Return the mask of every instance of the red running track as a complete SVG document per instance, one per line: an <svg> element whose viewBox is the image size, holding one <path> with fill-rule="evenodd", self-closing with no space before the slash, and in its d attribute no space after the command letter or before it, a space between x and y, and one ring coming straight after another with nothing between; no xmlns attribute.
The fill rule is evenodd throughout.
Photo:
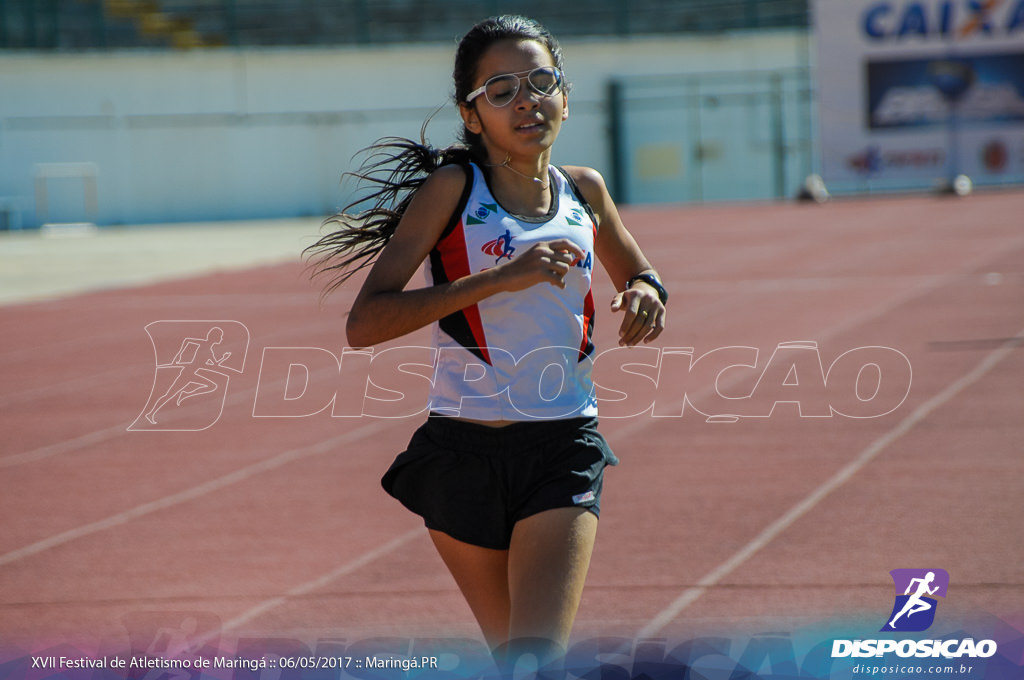
<svg viewBox="0 0 1024 680"><path fill-rule="evenodd" d="M608 474L599 539L577 625L577 636L690 636L722 631L790 630L824 621L862 617L878 625L892 606L892 568L937 566L949 571L957 597L942 603L946 613L991 615L1024 630L1024 466L1020 442L1024 439L1024 193L1000 191L958 200L926 196L839 201L824 206L758 205L624 210L625 218L672 290L669 327L655 349L599 356L599 381L630 396L606 407L601 426L623 463ZM0 308L0 462L5 488L0 500L0 640L32 648L64 642L89 650L125 644L133 629L164 617L174 626L186 612L197 626L231 638L358 639L381 635L478 637L472 618L419 523L379 489L378 478L421 418L255 417L256 390L283 396L284 386L259 373L265 348L310 348L321 357L343 350L343 315L355 291L350 286L323 305L297 262ZM244 371L230 376L222 415L201 431L128 431L147 403L156 370L147 324L172 320L234 320L250 332ZM781 342L814 346L825 370L848 351L877 346L906 357L912 377L885 363L875 403L869 367L857 402L850 387L858 372L836 370L825 393L806 372L808 349L771 359ZM723 373L717 388L732 401L715 398L716 348L756 349L756 366ZM334 370L313 370L309 389L338 391L342 409L360 395L365 382L341 380ZM598 348L613 349L616 321L607 310L612 285L598 275ZM167 427L203 421L213 402L196 401L160 411ZM875 417L813 417L831 397ZM688 371L685 354L663 355L662 348L690 348L708 370ZM760 373L765 366L786 367L785 356L798 356L796 374ZM698 411L764 416L769 416L710 422ZM392 346L428 345L426 333ZM888 398L896 405L885 414L869 412Z"/></svg>

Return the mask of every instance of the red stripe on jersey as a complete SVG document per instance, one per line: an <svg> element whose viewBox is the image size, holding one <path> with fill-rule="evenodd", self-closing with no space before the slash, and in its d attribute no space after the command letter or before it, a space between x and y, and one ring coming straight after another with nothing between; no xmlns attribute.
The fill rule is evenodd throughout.
<svg viewBox="0 0 1024 680"><path fill-rule="evenodd" d="M451 281L467 276L471 273L464 233L464 223L460 220L456 227L438 242L435 248L444 272L444 280ZM461 316L464 323L455 322L456 326L467 328L472 338L452 336L470 350L479 349L479 355L487 364L491 364L482 321L478 306L474 303L451 316ZM442 328L448 332L446 325L442 319ZM435 273L435 283L437 278Z"/></svg>
<svg viewBox="0 0 1024 680"><path fill-rule="evenodd" d="M592 341L592 336L594 325L595 308L592 291L588 290L587 294L584 301L583 320L583 336L580 347L579 358L580 362L594 351L594 345Z"/></svg>
<svg viewBox="0 0 1024 680"><path fill-rule="evenodd" d="M592 354L595 348L592 338L594 326L595 308L593 297L592 289L588 289L584 302L583 325L583 336L580 347L579 361ZM596 243L598 230L596 221L591 216L592 231L595 244ZM582 205L587 205L584 201Z"/></svg>

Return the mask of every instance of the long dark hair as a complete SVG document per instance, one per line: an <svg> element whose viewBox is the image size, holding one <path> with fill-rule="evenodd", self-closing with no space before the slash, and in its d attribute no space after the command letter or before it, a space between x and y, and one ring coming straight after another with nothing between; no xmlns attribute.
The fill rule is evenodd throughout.
<svg viewBox="0 0 1024 680"><path fill-rule="evenodd" d="M427 143L425 135L428 119L422 128L419 142L399 137L384 138L363 150L364 160L358 170L345 174L356 180L367 192L324 221L322 226L332 230L304 251L312 258L314 276L329 275L324 291L325 296L360 270L371 265L389 241L417 189L433 171L444 165L487 161L480 136L462 126L457 144L443 148L434 148ZM552 55L555 66L564 71L561 47L551 33L538 22L522 16L505 15L487 19L474 26L460 41L456 53L453 74L454 87L453 100L457 107L472 90L479 61L490 46L502 40L533 40L545 45Z"/></svg>

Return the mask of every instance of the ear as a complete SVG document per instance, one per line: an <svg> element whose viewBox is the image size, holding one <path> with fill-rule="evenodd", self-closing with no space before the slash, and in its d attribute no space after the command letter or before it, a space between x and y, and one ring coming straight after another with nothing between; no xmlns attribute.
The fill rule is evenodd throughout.
<svg viewBox="0 0 1024 680"><path fill-rule="evenodd" d="M562 120L564 121L569 118L569 108L567 95L563 94L563 103Z"/></svg>
<svg viewBox="0 0 1024 680"><path fill-rule="evenodd" d="M475 106L463 102L459 102L459 111L466 129L473 134L480 134L482 131L482 126Z"/></svg>

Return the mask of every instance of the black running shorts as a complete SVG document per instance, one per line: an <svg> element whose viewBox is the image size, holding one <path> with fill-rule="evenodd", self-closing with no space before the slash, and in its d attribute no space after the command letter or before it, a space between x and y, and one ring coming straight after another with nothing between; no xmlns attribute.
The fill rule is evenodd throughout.
<svg viewBox="0 0 1024 680"><path fill-rule="evenodd" d="M527 421L496 428L433 414L414 434L406 451L399 455L381 480L385 490L413 512L423 517L428 528L443 532L458 540L487 548L508 549L513 527L519 520L546 510L565 507L583 507L599 516L604 467L619 462L597 429L597 418Z"/></svg>

